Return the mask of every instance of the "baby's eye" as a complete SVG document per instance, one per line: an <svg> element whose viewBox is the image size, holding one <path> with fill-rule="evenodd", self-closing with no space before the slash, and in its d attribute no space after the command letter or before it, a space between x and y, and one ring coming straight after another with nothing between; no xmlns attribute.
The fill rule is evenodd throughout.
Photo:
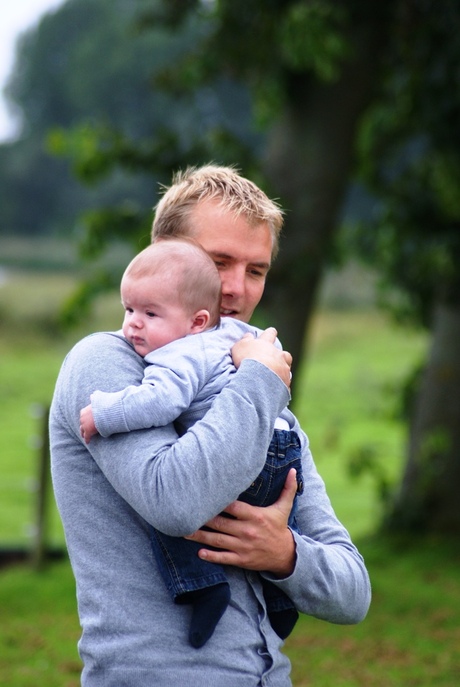
<svg viewBox="0 0 460 687"><path fill-rule="evenodd" d="M133 311L133 309L127 306L125 306L125 311L128 313L132 313Z"/></svg>
<svg viewBox="0 0 460 687"><path fill-rule="evenodd" d="M147 310L146 315L150 318L152 318L156 316L154 312L148 311Z"/></svg>

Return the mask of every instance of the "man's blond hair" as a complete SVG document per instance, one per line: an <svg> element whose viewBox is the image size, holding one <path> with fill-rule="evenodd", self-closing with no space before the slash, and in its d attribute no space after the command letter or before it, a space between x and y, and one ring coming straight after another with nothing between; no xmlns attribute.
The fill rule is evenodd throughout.
<svg viewBox="0 0 460 687"><path fill-rule="evenodd" d="M161 237L135 256L126 269L122 278L140 279L156 275L160 273L166 284L170 285L174 297L187 313L192 314L202 309L207 309L210 315L209 328L217 325L220 321L221 289L221 281L219 273L213 261L200 245L192 239L187 237Z"/></svg>
<svg viewBox="0 0 460 687"><path fill-rule="evenodd" d="M279 205L268 197L255 183L241 176L235 168L209 164L201 167L190 167L175 174L170 187L163 187L164 193L155 208L155 216L152 228L152 240L162 236L191 236L190 215L199 202L207 200L215 200L225 209L236 215L243 215L252 227L264 222L268 225L272 238L272 258L277 257L279 238L283 222L283 213Z"/></svg>

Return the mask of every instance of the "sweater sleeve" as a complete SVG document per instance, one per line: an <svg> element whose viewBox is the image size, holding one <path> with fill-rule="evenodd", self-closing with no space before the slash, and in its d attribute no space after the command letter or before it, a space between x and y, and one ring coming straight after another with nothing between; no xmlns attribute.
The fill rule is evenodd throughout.
<svg viewBox="0 0 460 687"><path fill-rule="evenodd" d="M91 461L110 483L115 491L144 519L162 532L175 536L183 536L196 530L238 496L255 478L263 467L275 419L289 399L289 391L277 375L263 365L253 360L245 360L230 382L217 397L205 417L179 439L172 425L120 434L107 438L95 436L86 447L79 433L79 410L87 404L94 389L112 392L142 381L145 363L118 334L96 334L83 340L68 354L60 373L53 401L51 424L52 436L60 437L53 448L55 471L58 475L59 462L65 460L58 443L65 445L66 452L81 456L81 470Z"/></svg>
<svg viewBox="0 0 460 687"><path fill-rule="evenodd" d="M142 383L138 385L130 385L119 391L111 393L97 390L91 395L91 404L96 428L101 436L106 437L118 433L163 426L176 420L191 404L206 381L207 375L206 354L201 336L197 335L180 339L150 353L145 359L148 364L145 368Z"/></svg>

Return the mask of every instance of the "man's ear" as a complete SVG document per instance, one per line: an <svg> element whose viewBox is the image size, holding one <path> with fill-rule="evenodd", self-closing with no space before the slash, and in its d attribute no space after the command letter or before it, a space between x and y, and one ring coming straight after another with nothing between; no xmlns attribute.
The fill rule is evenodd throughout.
<svg viewBox="0 0 460 687"><path fill-rule="evenodd" d="M190 333L193 334L199 333L207 329L209 325L210 317L209 311L202 309L193 314L192 319L192 325Z"/></svg>

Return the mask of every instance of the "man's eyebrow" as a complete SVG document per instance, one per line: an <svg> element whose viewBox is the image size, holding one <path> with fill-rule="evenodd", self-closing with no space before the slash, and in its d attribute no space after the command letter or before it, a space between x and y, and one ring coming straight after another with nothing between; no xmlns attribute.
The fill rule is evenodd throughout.
<svg viewBox="0 0 460 687"><path fill-rule="evenodd" d="M208 254L216 258L220 258L229 260L234 262L235 258L230 255L223 252L213 251L208 251ZM250 262L249 264L252 266L257 267L268 270L270 269L271 265L270 263L262 262Z"/></svg>
<svg viewBox="0 0 460 687"><path fill-rule="evenodd" d="M248 264L250 265L262 269L264 269L268 271L270 269L271 265L270 263L262 262L252 262Z"/></svg>

